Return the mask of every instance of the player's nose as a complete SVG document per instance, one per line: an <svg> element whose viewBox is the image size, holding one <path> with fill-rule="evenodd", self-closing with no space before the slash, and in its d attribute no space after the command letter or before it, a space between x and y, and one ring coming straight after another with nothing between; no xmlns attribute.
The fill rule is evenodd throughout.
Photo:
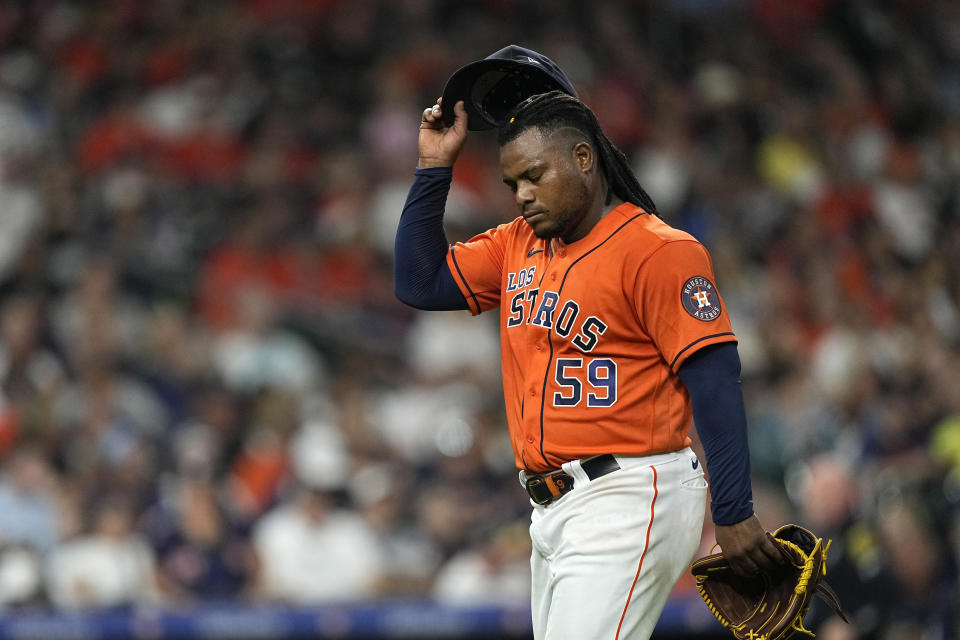
<svg viewBox="0 0 960 640"><path fill-rule="evenodd" d="M535 196L533 188L530 186L526 186L518 185L515 195L515 199L518 205L522 209L525 205L535 201Z"/></svg>

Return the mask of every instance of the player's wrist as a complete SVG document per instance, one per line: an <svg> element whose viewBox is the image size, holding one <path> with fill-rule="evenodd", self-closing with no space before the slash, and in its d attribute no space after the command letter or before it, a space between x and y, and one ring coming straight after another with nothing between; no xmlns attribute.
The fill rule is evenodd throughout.
<svg viewBox="0 0 960 640"><path fill-rule="evenodd" d="M443 168L452 168L454 162L452 159L440 158L429 158L421 157L418 159L417 168L420 169Z"/></svg>
<svg viewBox="0 0 960 640"><path fill-rule="evenodd" d="M721 521L714 520L715 527L730 527L739 525L752 518L756 515L751 510L748 516L743 517L735 516L725 519L721 518Z"/></svg>
<svg viewBox="0 0 960 640"><path fill-rule="evenodd" d="M719 504L717 503L711 503L711 514L713 522L717 526L733 526L741 523L756 515L753 508L752 499L746 503Z"/></svg>

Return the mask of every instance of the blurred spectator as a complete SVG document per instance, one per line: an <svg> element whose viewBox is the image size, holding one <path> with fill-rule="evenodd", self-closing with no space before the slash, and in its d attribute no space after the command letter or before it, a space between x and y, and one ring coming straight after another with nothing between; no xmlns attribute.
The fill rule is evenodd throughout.
<svg viewBox="0 0 960 640"><path fill-rule="evenodd" d="M443 558L441 550L415 515L410 494L416 487L410 471L396 464L382 463L371 463L363 466L351 475L348 488L351 501L374 531L384 551L385 566L377 591L378 596L418 596L428 592Z"/></svg>
<svg viewBox="0 0 960 640"><path fill-rule="evenodd" d="M51 600L56 606L68 609L87 609L159 602L159 592L154 551L143 537L133 529L136 512L132 503L121 497L105 497L92 512L92 525L88 533L68 541L53 551L48 558L46 570L46 589Z"/></svg>
<svg viewBox="0 0 960 640"><path fill-rule="evenodd" d="M814 601L808 624L813 631L833 628L837 637L870 638L876 636L896 595L892 577L886 569L880 540L874 524L867 519L858 481L853 469L853 462L835 453L826 453L815 457L794 469L796 480L787 486L794 491L802 523L831 543L826 554L827 568L826 581L837 591L852 627L849 631L836 623L838 619L824 604Z"/></svg>
<svg viewBox="0 0 960 640"><path fill-rule="evenodd" d="M146 316L143 304L123 289L120 282L121 275L117 267L107 255L94 256L76 277L76 281L70 291L58 299L51 309L50 318L54 338L72 366L78 369L104 362L120 362L134 353L141 338Z"/></svg>
<svg viewBox="0 0 960 640"><path fill-rule="evenodd" d="M138 346L132 366L151 388L165 407L170 423L176 425L187 419L192 410L197 388L210 384L215 378L213 370L209 334L199 326L196 318L180 305L167 303L154 305L144 326L144 339Z"/></svg>
<svg viewBox="0 0 960 640"><path fill-rule="evenodd" d="M232 507L245 522L259 517L276 502L285 488L292 480L291 439L296 432L301 418L298 405L298 397L287 392L266 390L254 399L250 408L251 416L229 463L227 474L229 494Z"/></svg>
<svg viewBox="0 0 960 640"><path fill-rule="evenodd" d="M60 360L43 342L43 300L38 294L22 293L7 297L0 311L0 380L4 394L11 402L26 409L25 414L29 415L29 408L41 409L53 399L55 393L62 390L66 373Z"/></svg>
<svg viewBox="0 0 960 640"><path fill-rule="evenodd" d="M383 391L370 400L368 410L370 414L369 422L377 433L396 454L412 464L428 464L437 458L439 433L470 431L468 424L482 399L481 388L455 378L450 378L445 382L432 385L412 381L404 386Z"/></svg>
<svg viewBox="0 0 960 640"><path fill-rule="evenodd" d="M492 321L474 321L466 314L456 312L418 313L409 331L408 363L412 371L424 380L433 383L454 378L467 379L485 387L500 384L500 347L495 325Z"/></svg>
<svg viewBox="0 0 960 640"><path fill-rule="evenodd" d="M256 559L252 546L229 519L217 496L217 488L210 483L209 478L189 476L176 480L176 486L171 486L161 500L148 514L149 529L152 533L151 541L158 554L159 582L165 593L172 599L189 602L207 599L220 601L247 596L256 572Z"/></svg>
<svg viewBox="0 0 960 640"><path fill-rule="evenodd" d="M61 393L53 409L61 461L74 481L92 498L98 497L98 492L126 490L138 503L136 508L142 507L151 497L154 482L153 467L156 461L153 451L156 440L167 427L167 415L159 400L146 385L134 377L123 374L116 364L93 362L89 368L79 372L83 375Z"/></svg>
<svg viewBox="0 0 960 640"><path fill-rule="evenodd" d="M229 236L207 255L198 277L198 313L209 328L217 334L243 326L244 319L249 323L264 315L263 306L275 313L286 283L286 274L272 249L278 240L276 231L269 226L269 212L257 207L257 203L251 203L246 210L236 213L234 221L226 230ZM260 296L256 301L248 300L254 296ZM259 300L260 307L253 306ZM259 311L260 316L251 315Z"/></svg>
<svg viewBox="0 0 960 640"><path fill-rule="evenodd" d="M41 556L34 550L27 547L12 545L0 545L0 610L33 607L42 603L44 598Z"/></svg>
<svg viewBox="0 0 960 640"><path fill-rule="evenodd" d="M529 557L531 552L529 536L522 522L499 529L487 539L459 551L445 563L438 573L430 593L433 598L442 603L474 606L488 604L511 606L526 602L529 598L530 584Z"/></svg>
<svg viewBox="0 0 960 640"><path fill-rule="evenodd" d="M256 525L253 539L261 564L259 589L263 597L272 600L294 603L340 602L373 597L385 571L384 551L375 532L361 516L348 510L335 506L330 495L322 490L303 487L295 492L289 501L280 504L264 516Z"/></svg>
<svg viewBox="0 0 960 640"><path fill-rule="evenodd" d="M898 639L918 636L946 638L952 637L957 627L957 610L958 592L956 566L951 562L943 562L943 541L931 525L928 514L914 504L899 501L882 507L879 516L879 533L896 586L896 597L887 603L889 608L883 612L885 637Z"/></svg>
<svg viewBox="0 0 960 640"><path fill-rule="evenodd" d="M21 446L7 459L0 483L0 544L22 546L43 554L51 551L60 540L61 531L60 527L57 478L54 471L37 448Z"/></svg>
<svg viewBox="0 0 960 640"><path fill-rule="evenodd" d="M236 300L234 327L215 336L214 349L214 362L216 369L229 388L239 393L250 393L265 387L273 387L304 392L318 384L325 371L320 356L307 341L293 333L278 326L275 307L262 290L254 288L238 288L234 293Z"/></svg>
<svg viewBox="0 0 960 640"><path fill-rule="evenodd" d="M30 155L35 154L41 146L41 138L36 121L30 118L26 105L9 93L0 89L0 199L4 202L3 213L0 217L0 281L6 281L15 273L20 261L43 233L45 220L44 202L30 174Z"/></svg>

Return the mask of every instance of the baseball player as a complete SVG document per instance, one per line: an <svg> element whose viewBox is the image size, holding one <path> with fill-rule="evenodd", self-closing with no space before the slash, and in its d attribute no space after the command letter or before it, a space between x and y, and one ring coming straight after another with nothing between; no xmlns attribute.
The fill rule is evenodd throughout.
<svg viewBox="0 0 960 640"><path fill-rule="evenodd" d="M579 99L562 70L537 52L510 46L453 74L441 99L421 115L416 175L401 217L396 238L396 294L402 302L421 309L467 309L472 315L499 308L503 383L509 431L520 478L531 498L533 632L536 639L649 638L675 583L692 558L701 538L707 483L687 433L694 418L706 453L712 488L711 510L719 545L737 571L746 574L772 569L781 556L753 513L745 419L735 336L718 290L709 253L691 236L664 224L621 153L608 139L591 110ZM501 175L518 206L518 216L463 243L448 245L441 221L454 165L469 130L497 127ZM526 86L549 91L524 97Z"/></svg>

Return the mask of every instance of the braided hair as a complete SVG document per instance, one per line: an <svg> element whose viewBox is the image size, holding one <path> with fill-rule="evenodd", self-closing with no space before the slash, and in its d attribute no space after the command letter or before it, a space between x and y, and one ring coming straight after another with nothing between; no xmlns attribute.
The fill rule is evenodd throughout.
<svg viewBox="0 0 960 640"><path fill-rule="evenodd" d="M602 129L596 116L582 101L561 91L557 90L531 96L514 107L498 130L498 144L502 146L517 138L520 134L533 126L545 134L567 127L579 131L597 150L600 169L608 181L612 193L624 201L641 206L647 213L657 214L655 204L640 184L632 170L624 153L611 142Z"/></svg>

